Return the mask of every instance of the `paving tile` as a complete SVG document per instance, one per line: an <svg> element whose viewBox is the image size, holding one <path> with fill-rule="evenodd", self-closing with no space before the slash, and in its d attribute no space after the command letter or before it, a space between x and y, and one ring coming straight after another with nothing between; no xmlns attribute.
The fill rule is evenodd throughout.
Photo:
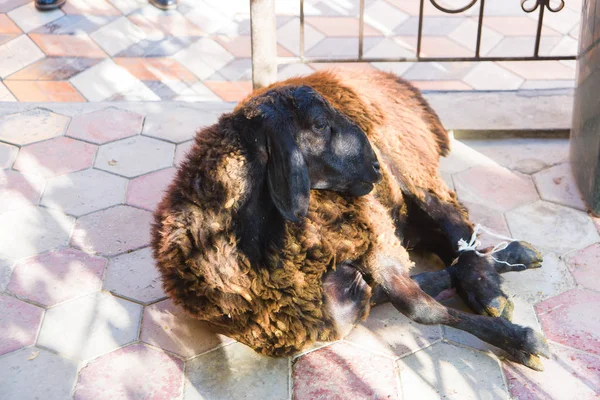
<svg viewBox="0 0 600 400"><path fill-rule="evenodd" d="M0 168L2 169L11 168L17 155L19 149L15 146L5 143L0 143Z"/></svg>
<svg viewBox="0 0 600 400"><path fill-rule="evenodd" d="M345 339L365 349L392 357L401 356L412 353L426 347L441 339L442 335L442 331L440 326L431 326L421 325L413 322L401 314L390 304L385 304L380 306L373 308L367 320L356 327Z"/></svg>
<svg viewBox="0 0 600 400"><path fill-rule="evenodd" d="M29 2L29 0L4 0L0 5L0 13L4 13L12 10L20 6Z"/></svg>
<svg viewBox="0 0 600 400"><path fill-rule="evenodd" d="M473 52L472 55L475 55L478 30L478 21L474 20L468 19L463 21L463 23L454 30L448 34L448 37ZM486 27L485 23L481 30L480 55L485 55L501 41L504 36L499 33Z"/></svg>
<svg viewBox="0 0 600 400"><path fill-rule="evenodd" d="M73 117L66 133L67 136L88 141L93 143L102 144L136 135L141 133L144 117L137 113L114 108L104 109L84 114L79 114Z"/></svg>
<svg viewBox="0 0 600 400"><path fill-rule="evenodd" d="M568 79L574 79L575 75L575 71L557 61L513 61L509 62L497 62L500 66L520 76L525 79L538 79L542 80L559 79L565 80Z"/></svg>
<svg viewBox="0 0 600 400"><path fill-rule="evenodd" d="M12 170L0 171L0 208L1 212L6 212L15 210L20 208L37 205L45 185L45 180L37 175L31 175Z"/></svg>
<svg viewBox="0 0 600 400"><path fill-rule="evenodd" d="M569 143L568 139L552 139L548 138L538 139L516 138L514 139L506 139L464 140L463 143L474 152L485 156L505 167L526 174L531 174L560 163L567 161L569 154Z"/></svg>
<svg viewBox="0 0 600 400"><path fill-rule="evenodd" d="M36 34L29 35L34 42L47 56L65 57L105 58L106 54L88 35L58 35Z"/></svg>
<svg viewBox="0 0 600 400"><path fill-rule="evenodd" d="M364 18L365 22L385 34L389 34L393 33L394 29L407 20L408 20L409 16L399 9L382 0L377 0L366 6Z"/></svg>
<svg viewBox="0 0 600 400"><path fill-rule="evenodd" d="M60 9L44 12L39 12L35 7L34 2L31 2L8 12L8 15L19 27L23 32L29 32L32 30L62 17L64 14Z"/></svg>
<svg viewBox="0 0 600 400"><path fill-rule="evenodd" d="M111 295L105 292L96 292L58 305L47 311L39 334L38 345L46 347L72 359L83 360L93 358L111 351L136 339L142 310L142 306ZM65 329L66 325L70 329Z"/></svg>
<svg viewBox="0 0 600 400"><path fill-rule="evenodd" d="M66 14L85 15L114 16L120 16L121 12L107 1L103 0L70 0L61 8Z"/></svg>
<svg viewBox="0 0 600 400"><path fill-rule="evenodd" d="M568 36L563 36L555 47L550 51L550 55L556 56L573 55L577 55L578 51L578 40Z"/></svg>
<svg viewBox="0 0 600 400"><path fill-rule="evenodd" d="M411 81L411 83L417 88L422 91L468 91L472 89L470 86L461 81L453 80L429 80L425 81Z"/></svg>
<svg viewBox="0 0 600 400"><path fill-rule="evenodd" d="M0 385L3 389L3 395L7 399L36 399L61 400L71 397L71 390L75 381L77 372L77 364L48 351L43 349L33 347L17 351L0 359L0 368L3 372L0 376Z"/></svg>
<svg viewBox="0 0 600 400"><path fill-rule="evenodd" d="M523 79L517 75L501 67L497 63L489 62L480 62L465 76L464 81L477 90L514 90L519 88L523 81Z"/></svg>
<svg viewBox="0 0 600 400"><path fill-rule="evenodd" d="M329 62L327 63L312 63L307 65L317 71L324 70L339 69L359 71L372 71L375 69L370 63L364 62L349 63L339 62Z"/></svg>
<svg viewBox="0 0 600 400"><path fill-rule="evenodd" d="M526 57L533 56L535 47L535 37L531 37L506 37L501 41L490 51L485 55L496 57ZM546 37L540 43L539 55L548 55L552 48L554 48L561 38L554 36Z"/></svg>
<svg viewBox="0 0 600 400"><path fill-rule="evenodd" d="M176 12L171 12L168 14L154 14L139 12L137 12L128 16L129 20L146 31L149 34L154 34L157 32L161 32L166 35L173 36L198 37L205 36L205 32L182 15Z"/></svg>
<svg viewBox="0 0 600 400"><path fill-rule="evenodd" d="M57 209L74 216L79 216L124 202L127 185L127 180L123 178L104 172L92 169L85 170L56 177L49 180L40 204L50 208Z"/></svg>
<svg viewBox="0 0 600 400"><path fill-rule="evenodd" d="M185 158L187 154L192 147L195 141L191 140L190 141L179 144L176 148L174 160L174 165L177 167Z"/></svg>
<svg viewBox="0 0 600 400"><path fill-rule="evenodd" d="M226 49L230 53L237 58L251 58L251 36L234 36L232 37L224 35L217 36L218 43ZM289 57L294 55L280 45L278 45L277 53L279 57Z"/></svg>
<svg viewBox="0 0 600 400"><path fill-rule="evenodd" d="M534 203L528 204L506 213L507 222L514 237L529 242L535 246L544 249L560 254L585 247L600 240L594 225L589 216L583 212L544 201L538 201Z"/></svg>
<svg viewBox="0 0 600 400"><path fill-rule="evenodd" d="M66 15L58 19L48 23L38 28L34 29L31 33L40 34L69 35L77 35L88 34L95 31L101 27L116 19L116 16L103 16L95 14L96 15Z"/></svg>
<svg viewBox="0 0 600 400"><path fill-rule="evenodd" d="M523 366L512 363L504 363L503 367L511 395L516 399L528 400L547 399L591 399L600 396L600 357L559 346L551 345L552 360L544 360L544 372L540 373L529 369Z"/></svg>
<svg viewBox="0 0 600 400"><path fill-rule="evenodd" d="M148 2L145 0L108 0L113 6L121 11L125 16L139 9L148 5Z"/></svg>
<svg viewBox="0 0 600 400"><path fill-rule="evenodd" d="M574 177L569 163L563 163L539 172L534 175L534 180L538 190L542 199L584 211L588 208L583 200Z"/></svg>
<svg viewBox="0 0 600 400"><path fill-rule="evenodd" d="M180 107L164 113L153 113L147 116L143 131L143 135L165 140L176 143L180 143L192 139L201 128L212 125L218 121L219 113Z"/></svg>
<svg viewBox="0 0 600 400"><path fill-rule="evenodd" d="M322 33L327 36L340 37L357 37L359 33L359 18L337 17L331 17L315 16L305 18L305 22L311 25ZM365 22L363 30L363 34L365 37L370 36L380 36L383 34Z"/></svg>
<svg viewBox="0 0 600 400"><path fill-rule="evenodd" d="M5 78L10 75L28 65L44 57L44 54L27 35L22 35L0 46L0 54L2 54L3 61L0 67L0 78Z"/></svg>
<svg viewBox="0 0 600 400"><path fill-rule="evenodd" d="M11 41L19 36L19 34L6 34L0 33L0 45L2 45Z"/></svg>
<svg viewBox="0 0 600 400"><path fill-rule="evenodd" d="M580 20L580 13L573 10L565 6L560 12L556 13L548 12L544 14L544 18L543 22L544 28L548 27L562 34L568 34ZM537 21L537 14L534 19L534 16L530 14L527 16ZM545 28L542 32L545 33Z"/></svg>
<svg viewBox="0 0 600 400"><path fill-rule="evenodd" d="M243 99L252 92L252 83L249 81L239 81L235 82L223 81L204 81L204 84L213 92L220 97L223 101L232 102L237 102Z"/></svg>
<svg viewBox="0 0 600 400"><path fill-rule="evenodd" d="M288 360L284 358L273 358L260 355L245 345L238 343L234 343L188 361L186 365L186 381L184 399L188 400L245 398L271 400L288 398L288 377L289 373Z"/></svg>
<svg viewBox="0 0 600 400"><path fill-rule="evenodd" d="M183 372L184 366L181 360L144 344L138 343L119 349L92 361L80 371L78 380L74 390L74 399L80 400L85 399L129 399L133 398L146 399L181 399L184 377Z"/></svg>
<svg viewBox="0 0 600 400"><path fill-rule="evenodd" d="M300 54L300 25L299 18L294 18L277 29L277 39L278 43L297 56ZM310 25L305 25L304 35L305 37L305 52L313 47L318 43L325 38L325 35Z"/></svg>
<svg viewBox="0 0 600 400"><path fill-rule="evenodd" d="M521 90L526 90L549 89L563 89L561 88L571 89L575 88L575 80L527 80L518 88Z"/></svg>
<svg viewBox="0 0 600 400"><path fill-rule="evenodd" d="M182 81L191 84L197 81L197 78L189 71L175 60L168 58L117 58L113 60L119 65L125 68L134 76L139 79L144 81L151 80L162 81L173 80Z"/></svg>
<svg viewBox="0 0 600 400"><path fill-rule="evenodd" d="M98 152L94 166L95 168L122 175L129 178L139 176L143 174L171 166L173 161L175 146L165 142L142 136L131 137L124 139L101 146Z"/></svg>
<svg viewBox="0 0 600 400"><path fill-rule="evenodd" d="M140 248L148 245L150 238L150 225L152 217L150 212L127 206L120 205L79 218L76 224L71 240L72 245L89 253L96 253L111 256Z"/></svg>
<svg viewBox="0 0 600 400"><path fill-rule="evenodd" d="M415 63L401 76L404 78L411 81L418 80L461 80L475 65L475 63L467 62L418 62L420 63Z"/></svg>
<svg viewBox="0 0 600 400"><path fill-rule="evenodd" d="M159 100L159 98L148 88L125 69L119 66L112 61L107 59L73 77L70 81L79 91L84 96L90 101L102 101L107 99L116 94L129 92L133 98L140 100Z"/></svg>
<svg viewBox="0 0 600 400"><path fill-rule="evenodd" d="M78 297L97 291L102 287L102 277L106 263L105 259L91 256L74 249L65 248L40 255L17 262L7 289L20 298L31 300L48 307Z"/></svg>
<svg viewBox="0 0 600 400"><path fill-rule="evenodd" d="M385 38L369 48L365 45L364 50L364 58L399 57L414 57L415 54L413 50L407 48L401 44L389 38ZM347 47L341 55L356 57L358 55L357 50L358 46L356 42L352 41L352 46ZM325 38L315 49L320 49L321 43L329 44Z"/></svg>
<svg viewBox="0 0 600 400"><path fill-rule="evenodd" d="M208 38L201 38L185 49L182 50L172 57L202 80L207 78L233 60L233 56L219 44L215 40Z"/></svg>
<svg viewBox="0 0 600 400"><path fill-rule="evenodd" d="M596 243L583 249L578 252L569 255L566 261L573 276L578 284L588 289L595 290L600 292L600 280L596 277L600 276L600 244Z"/></svg>
<svg viewBox="0 0 600 400"><path fill-rule="evenodd" d="M545 251L543 264L541 268L503 274L504 281L503 286L507 293L516 295L532 304L534 304L546 299L557 295L575 287L575 282L573 278L570 274L566 265L557 255Z"/></svg>
<svg viewBox="0 0 600 400"><path fill-rule="evenodd" d="M423 18L422 36L447 36L466 20L464 18L455 16L445 16L443 17L427 17ZM403 36L410 36L418 34L419 17L411 17L394 30L395 34Z"/></svg>
<svg viewBox="0 0 600 400"><path fill-rule="evenodd" d="M59 81L5 81L5 84L20 102L84 102L86 101L73 87L69 82Z"/></svg>
<svg viewBox="0 0 600 400"><path fill-rule="evenodd" d="M18 210L0 214L0 226L5 226L20 227L11 232L11 235L4 235L3 239L0 243L0 258L5 257L12 259L17 259L30 256L62 246L66 245L74 222L73 218L67 216L59 212L33 207L27 207Z"/></svg>
<svg viewBox="0 0 600 400"><path fill-rule="evenodd" d="M507 211L520 205L529 203L539 199L533 183L530 177L525 175L513 172L505 168L498 166L478 166L463 172L455 173L454 180L456 191L460 199L467 202L488 205L492 208L501 211Z"/></svg>
<svg viewBox="0 0 600 400"><path fill-rule="evenodd" d="M5 34L19 34L22 32L21 31L17 25L5 14L0 14L0 33Z"/></svg>
<svg viewBox="0 0 600 400"><path fill-rule="evenodd" d="M491 399L505 399L509 398L498 361L483 353L444 343L440 343L398 361L399 372L404 398L434 399L445 398L476 399L486 398Z"/></svg>
<svg viewBox="0 0 600 400"><path fill-rule="evenodd" d="M149 38L141 41L116 54L116 57L164 57L171 56L183 49L188 47L193 41L193 38L179 37L165 37L161 38Z"/></svg>
<svg viewBox="0 0 600 400"><path fill-rule="evenodd" d="M493 160L459 141L451 138L451 151L448 156L440 158L440 171L444 173L449 173L453 174L459 172L464 171L475 166L495 166L496 164Z"/></svg>
<svg viewBox="0 0 600 400"><path fill-rule="evenodd" d="M207 323L187 316L181 308L176 306L169 300L164 300L145 308L143 319L140 340L181 356L185 358L189 358L206 352L224 344L234 342L230 338L215 333Z"/></svg>
<svg viewBox="0 0 600 400"><path fill-rule="evenodd" d="M306 55L311 57L330 58L356 58L358 55L358 38L346 38L326 37L314 46L306 51ZM369 48L368 43L374 38L365 38L365 50ZM390 45L396 45L390 39L389 41Z"/></svg>
<svg viewBox="0 0 600 400"><path fill-rule="evenodd" d="M160 276L152 257L152 252L150 248L145 248L133 252L121 255L110 260L104 279L104 289L120 296L128 298L146 304L157 300L165 296L161 286Z"/></svg>
<svg viewBox="0 0 600 400"><path fill-rule="evenodd" d="M536 309L545 333L549 339L570 347L594 354L600 355L600 317L597 311L600 306L600 293L581 289L574 289L549 299L537 305Z"/></svg>
<svg viewBox="0 0 600 400"><path fill-rule="evenodd" d="M129 183L126 199L127 203L134 206L146 209L150 211L154 211L161 200L167 188L175 177L176 168L169 168L135 178Z"/></svg>
<svg viewBox="0 0 600 400"><path fill-rule="evenodd" d="M14 168L23 172L48 177L56 176L85 169L91 167L96 153L97 146L69 138L65 137L60 137L22 147L17 157Z"/></svg>
<svg viewBox="0 0 600 400"><path fill-rule="evenodd" d="M3 294L0 294L0 309L3 311L0 314L0 355L7 354L20 348L34 344L43 315L43 309Z"/></svg>
<svg viewBox="0 0 600 400"><path fill-rule="evenodd" d="M461 203L468 209L469 215L469 220L474 223L478 223L498 235L510 237L510 233L504 216L501 212L485 204L473 203L468 202L461 199ZM494 246L503 241L484 232L479 237L482 249L490 246Z"/></svg>
<svg viewBox="0 0 600 400"><path fill-rule="evenodd" d="M227 7L220 7L216 4L211 2L203 2L200 8L196 7L185 14L185 17L207 34L214 34L229 30L234 30L236 25L231 15L227 15Z"/></svg>
<svg viewBox="0 0 600 400"><path fill-rule="evenodd" d="M299 399L330 398L366 399L377 398L396 399L400 398L395 369L391 359L370 353L344 342L339 342L332 345L310 353L298 359L293 367L293 397Z"/></svg>
<svg viewBox="0 0 600 400"><path fill-rule="evenodd" d="M484 21L485 25L490 28L505 36L521 36L519 37L531 36L535 37L537 29L537 21L522 15L523 14L516 14L519 16L487 16L487 9ZM557 36L561 34L547 27L544 27L543 32L543 36Z"/></svg>
<svg viewBox="0 0 600 400"><path fill-rule="evenodd" d="M146 34L140 28L125 17L122 17L104 26L90 35L100 46L107 53L112 56L113 56L122 51L146 38Z"/></svg>
<svg viewBox="0 0 600 400"><path fill-rule="evenodd" d="M404 0L386 0L391 4L405 13L411 16L419 16L420 12L420 6L419 2L408 2ZM423 13L424 17L443 16L447 16L449 15L439 10L429 3L425 1Z"/></svg>
<svg viewBox="0 0 600 400"><path fill-rule="evenodd" d="M16 99L8 89L1 81L0 83L0 102L16 102Z"/></svg>
<svg viewBox="0 0 600 400"><path fill-rule="evenodd" d="M293 77L302 76L308 75L314 72L314 69L309 66L305 64L293 64L289 65L278 65L278 74L277 76L279 80L283 80L288 79Z"/></svg>
<svg viewBox="0 0 600 400"><path fill-rule="evenodd" d="M6 80L15 80L58 81L67 80L79 73L97 64L102 59L72 57L56 57L52 58L45 58L28 66L9 76Z"/></svg>

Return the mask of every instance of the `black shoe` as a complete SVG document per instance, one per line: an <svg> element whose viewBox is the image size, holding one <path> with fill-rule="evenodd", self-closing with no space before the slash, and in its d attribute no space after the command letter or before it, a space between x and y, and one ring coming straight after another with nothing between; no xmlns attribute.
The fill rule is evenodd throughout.
<svg viewBox="0 0 600 400"><path fill-rule="evenodd" d="M35 5L38 10L43 11L48 11L60 8L61 7L66 3L66 0L35 0Z"/></svg>
<svg viewBox="0 0 600 400"><path fill-rule="evenodd" d="M175 9L177 6L177 0L149 0L150 4L162 10L168 10Z"/></svg>

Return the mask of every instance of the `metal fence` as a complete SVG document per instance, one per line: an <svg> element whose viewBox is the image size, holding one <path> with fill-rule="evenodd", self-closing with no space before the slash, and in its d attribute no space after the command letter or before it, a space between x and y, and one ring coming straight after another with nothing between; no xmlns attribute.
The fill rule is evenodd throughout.
<svg viewBox="0 0 600 400"><path fill-rule="evenodd" d="M556 0L553 6L551 0L521 0L521 8L526 13L538 12L537 28L534 47L530 56L484 56L480 54L482 35L482 28L485 22L485 0L465 0L469 3L457 9L447 8L439 4L438 0L406 0L420 2L416 50L414 56L364 57L364 34L365 0L360 0L359 24L357 57L344 58L310 57L305 56L305 25L304 0L300 0L300 48L298 57L277 57L276 46L277 48L274 5L274 0L251 0L251 8L253 79L255 87L263 86L276 80L277 64L304 63L317 63L392 62L453 62L476 61L526 61L549 60L575 60L577 55L547 56L539 54L544 15L546 11L554 13L560 12L565 6L564 0ZM457 14L464 13L479 4L475 54L470 57L435 57L423 56L421 51L423 34L424 5L428 1L441 12L449 14Z"/></svg>

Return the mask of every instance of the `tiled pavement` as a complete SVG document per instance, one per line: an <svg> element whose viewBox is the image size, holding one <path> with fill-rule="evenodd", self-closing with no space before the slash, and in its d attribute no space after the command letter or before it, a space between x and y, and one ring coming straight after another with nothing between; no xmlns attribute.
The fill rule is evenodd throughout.
<svg viewBox="0 0 600 400"><path fill-rule="evenodd" d="M212 123L229 105L108 103L77 105L48 104L45 108L13 106L0 111L0 312L0 396L4 399L198 399L317 399L370 399L374 398L405 399L591 399L600 397L600 268L600 221L587 215L572 178L568 161L568 141L560 139L519 139L454 141L452 155L443 161L442 173L470 208L473 219L502 234L530 241L546 254L543 268L505 275L505 288L516 303L515 321L543 331L549 339L554 358L545 361L546 372L535 372L502 360L501 352L456 329L413 324L388 305L380 306L343 341L319 347L295 359L273 359L257 355L247 347L212 332L204 323L187 318L164 296L148 249L150 213L189 145L195 127ZM426 259L417 259L420 266L431 267ZM464 307L451 298L448 305Z"/></svg>
<svg viewBox="0 0 600 400"><path fill-rule="evenodd" d="M38 13L30 0L1 0L0 5L0 101L67 102L126 100L178 100L185 101L214 100L236 101L247 94L251 87L249 0L181 0L177 11L161 12L147 4L147 0L69 0L63 9L45 13ZM545 61L540 62L428 63L393 63L353 64L351 67L389 69L411 80L423 90L502 90L573 87L574 61ZM358 0L306 0L306 56L345 58L356 56L358 51ZM415 54L419 0L366 0L364 55L368 57L410 56ZM538 12L527 14L522 11L519 0L486 0L480 54L492 56L527 56L533 53ZM464 14L444 14L425 1L422 55L441 57L470 56L474 54L478 4ZM565 0L566 7L558 13L545 12L540 55L574 55L577 51L581 0ZM276 0L279 56L296 56L299 52L299 0ZM331 64L297 65L280 66L280 78L324 68ZM450 8L462 7L467 1L446 0L438 2Z"/></svg>

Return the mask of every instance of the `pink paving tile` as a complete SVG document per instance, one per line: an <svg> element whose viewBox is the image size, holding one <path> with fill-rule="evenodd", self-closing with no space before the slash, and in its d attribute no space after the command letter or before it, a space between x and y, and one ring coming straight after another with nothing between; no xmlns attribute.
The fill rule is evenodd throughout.
<svg viewBox="0 0 600 400"><path fill-rule="evenodd" d="M62 135L66 127L69 122L69 118L43 109L28 110L30 111L21 112L0 117L0 139L13 144L24 145L56 137Z"/></svg>
<svg viewBox="0 0 600 400"><path fill-rule="evenodd" d="M399 399L399 391L396 381L396 374L393 361L385 357L373 355L344 342L340 342L305 355L298 359L293 368L293 398L300 400L321 398L332 399Z"/></svg>
<svg viewBox="0 0 600 400"><path fill-rule="evenodd" d="M15 23L5 14L0 14L0 34L19 34L22 32L21 31Z"/></svg>
<svg viewBox="0 0 600 400"><path fill-rule="evenodd" d="M600 397L600 357L571 349L554 345L551 349L553 356L551 360L544 360L544 373L537 372L522 366L511 363L504 363L503 367L506 377L509 390L513 398L521 400L582 399L592 399Z"/></svg>
<svg viewBox="0 0 600 400"><path fill-rule="evenodd" d="M183 361L177 358L143 344L138 343L124 347L94 360L81 370L75 389L74 400L90 399L100 400L105 399L115 400L126 399L178 399L182 397L183 381Z"/></svg>
<svg viewBox="0 0 600 400"><path fill-rule="evenodd" d="M600 292L600 243L596 243L570 256L567 260L567 264L573 276L576 280L578 284L586 288L598 291Z"/></svg>
<svg viewBox="0 0 600 400"><path fill-rule="evenodd" d="M520 205L529 203L538 200L539 198L534 185L530 177L519 173L513 172L505 168L497 166L478 166L466 171L460 172L454 175L454 182L459 198L463 201L467 201L471 203L483 204L500 211L507 211Z"/></svg>
<svg viewBox="0 0 600 400"><path fill-rule="evenodd" d="M205 36L205 32L182 15L177 13L164 15L158 14L148 14L144 15L140 14L135 14L128 16L129 20L138 26L149 35L156 34L156 32L162 32L166 35L175 36L191 37L198 36Z"/></svg>
<svg viewBox="0 0 600 400"><path fill-rule="evenodd" d="M542 199L585 211L588 208L583 200L573 174L569 163L564 163L539 172L534 175L534 180Z"/></svg>
<svg viewBox="0 0 600 400"><path fill-rule="evenodd" d="M5 295L0 295L0 310L3 310L0 314L0 355L5 354L26 346L34 344L42 318L43 310L35 306Z"/></svg>
<svg viewBox="0 0 600 400"><path fill-rule="evenodd" d="M0 210L5 211L9 211L26 206L38 204L45 183L44 179L34 175L24 174L20 172L12 170L9 170L0 172Z"/></svg>
<svg viewBox="0 0 600 400"><path fill-rule="evenodd" d="M191 148L194 142L193 140L177 145L177 147L175 153L174 161L174 165L177 166L185 159L185 157Z"/></svg>
<svg viewBox="0 0 600 400"><path fill-rule="evenodd" d="M78 219L71 240L72 245L90 253L97 253L110 256L143 247L149 243L150 237L150 225L152 216L150 212L127 206L121 205L87 215Z"/></svg>
<svg viewBox="0 0 600 400"><path fill-rule="evenodd" d="M101 144L139 134L142 130L143 116L133 112L112 108L105 109L75 116L72 120L67 131L66 135L72 137L81 139L95 143Z"/></svg>
<svg viewBox="0 0 600 400"><path fill-rule="evenodd" d="M97 146L69 138L65 137L59 137L50 140L29 145L22 148L14 165L15 169L28 173L37 174L46 177L51 177L77 171L91 167L96 152Z"/></svg>
<svg viewBox="0 0 600 400"><path fill-rule="evenodd" d="M223 344L231 343L233 340L225 336L217 334L204 322L188 317L183 310L167 299L147 307L144 312L140 340L187 358L203 353Z"/></svg>
<svg viewBox="0 0 600 400"><path fill-rule="evenodd" d="M574 289L536 305L536 310L538 314L544 331L549 339L574 348L600 355L600 312L600 293L587 290Z"/></svg>
<svg viewBox="0 0 600 400"><path fill-rule="evenodd" d="M175 176L176 168L169 168L164 170L158 171L135 178L129 184L126 199L127 203L138 207L153 211L161 200L165 191Z"/></svg>
<svg viewBox="0 0 600 400"><path fill-rule="evenodd" d="M46 306L51 306L61 302L99 290L102 285L102 277L106 263L105 259L91 256L74 249L66 248L36 256L17 263L8 286L8 290L19 297L31 300Z"/></svg>
<svg viewBox="0 0 600 400"><path fill-rule="evenodd" d="M359 32L359 18L335 17L307 17L305 21L327 36L334 37L357 37ZM367 23L365 23L363 32L364 36L382 36L383 34L379 31L371 26Z"/></svg>

